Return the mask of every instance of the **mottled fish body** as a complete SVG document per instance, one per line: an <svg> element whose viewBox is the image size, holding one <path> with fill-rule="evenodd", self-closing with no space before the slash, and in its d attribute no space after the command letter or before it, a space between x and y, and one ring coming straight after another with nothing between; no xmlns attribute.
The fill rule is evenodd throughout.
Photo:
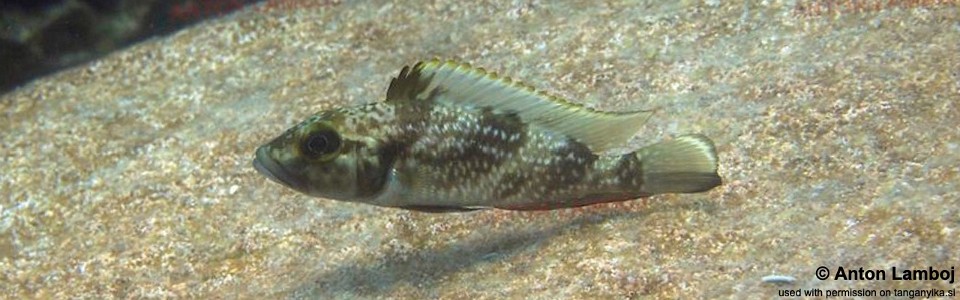
<svg viewBox="0 0 960 300"><path fill-rule="evenodd" d="M619 155L603 155L611 148L621 146L634 135L650 113L646 111L619 113L598 111L538 92L529 87L464 64L434 60L405 68L390 84L385 101L361 106L339 108L321 112L300 123L257 150L254 166L261 173L279 183L312 196L384 206L436 212L496 208L518 210L567 208L605 202L622 201L664 193L692 193L706 191L720 184L715 147L709 139L701 135L688 135L642 148L635 152Z"/></svg>

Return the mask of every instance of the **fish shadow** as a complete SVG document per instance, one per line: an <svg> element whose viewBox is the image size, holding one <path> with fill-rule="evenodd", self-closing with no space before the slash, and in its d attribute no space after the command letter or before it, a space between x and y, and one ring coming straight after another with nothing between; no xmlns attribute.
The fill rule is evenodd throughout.
<svg viewBox="0 0 960 300"><path fill-rule="evenodd" d="M387 294L401 283L407 283L424 293L423 297L434 298L440 296L434 286L450 283L444 279L462 270L488 263L495 264L521 253L539 250L538 244L549 240L569 229L577 230L617 218L626 217L641 217L647 215L648 211L628 211L605 210L596 212L585 213L566 220L537 228L517 226L505 226L501 229L471 235L463 241L443 245L433 249L414 250L407 256L384 255L375 262L361 261L345 264L331 271L323 272L307 283L296 288L286 296L295 299L348 298L381 295Z"/></svg>

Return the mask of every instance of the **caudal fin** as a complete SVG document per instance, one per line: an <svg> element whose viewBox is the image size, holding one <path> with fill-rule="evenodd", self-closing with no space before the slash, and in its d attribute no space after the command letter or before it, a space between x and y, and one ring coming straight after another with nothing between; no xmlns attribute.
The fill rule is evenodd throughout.
<svg viewBox="0 0 960 300"><path fill-rule="evenodd" d="M718 160L715 147L710 139L702 135L696 134L681 136L671 141L664 142L645 147L637 151L642 164L644 186L644 190L650 194L673 193L693 193L706 191L721 184L722 180L717 173Z"/></svg>

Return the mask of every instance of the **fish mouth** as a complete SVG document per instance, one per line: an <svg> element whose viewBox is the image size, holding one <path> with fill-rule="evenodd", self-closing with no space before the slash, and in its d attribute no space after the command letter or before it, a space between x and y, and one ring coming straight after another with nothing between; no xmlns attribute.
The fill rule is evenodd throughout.
<svg viewBox="0 0 960 300"><path fill-rule="evenodd" d="M265 147L261 147L257 150L255 159L253 161L253 166L257 171L271 180L277 183L294 188L299 190L301 187L301 182L292 176L290 174L287 170L268 154L268 149Z"/></svg>

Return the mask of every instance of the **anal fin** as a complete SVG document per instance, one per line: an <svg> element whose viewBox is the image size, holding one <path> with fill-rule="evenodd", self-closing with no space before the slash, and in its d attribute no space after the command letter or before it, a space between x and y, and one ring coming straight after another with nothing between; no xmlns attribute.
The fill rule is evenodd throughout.
<svg viewBox="0 0 960 300"><path fill-rule="evenodd" d="M415 211L427 213L447 213L468 212L478 210L487 209L484 207L470 207L448 206L442 206L420 205L408 205L406 206L398 206L397 208L405 209Z"/></svg>

